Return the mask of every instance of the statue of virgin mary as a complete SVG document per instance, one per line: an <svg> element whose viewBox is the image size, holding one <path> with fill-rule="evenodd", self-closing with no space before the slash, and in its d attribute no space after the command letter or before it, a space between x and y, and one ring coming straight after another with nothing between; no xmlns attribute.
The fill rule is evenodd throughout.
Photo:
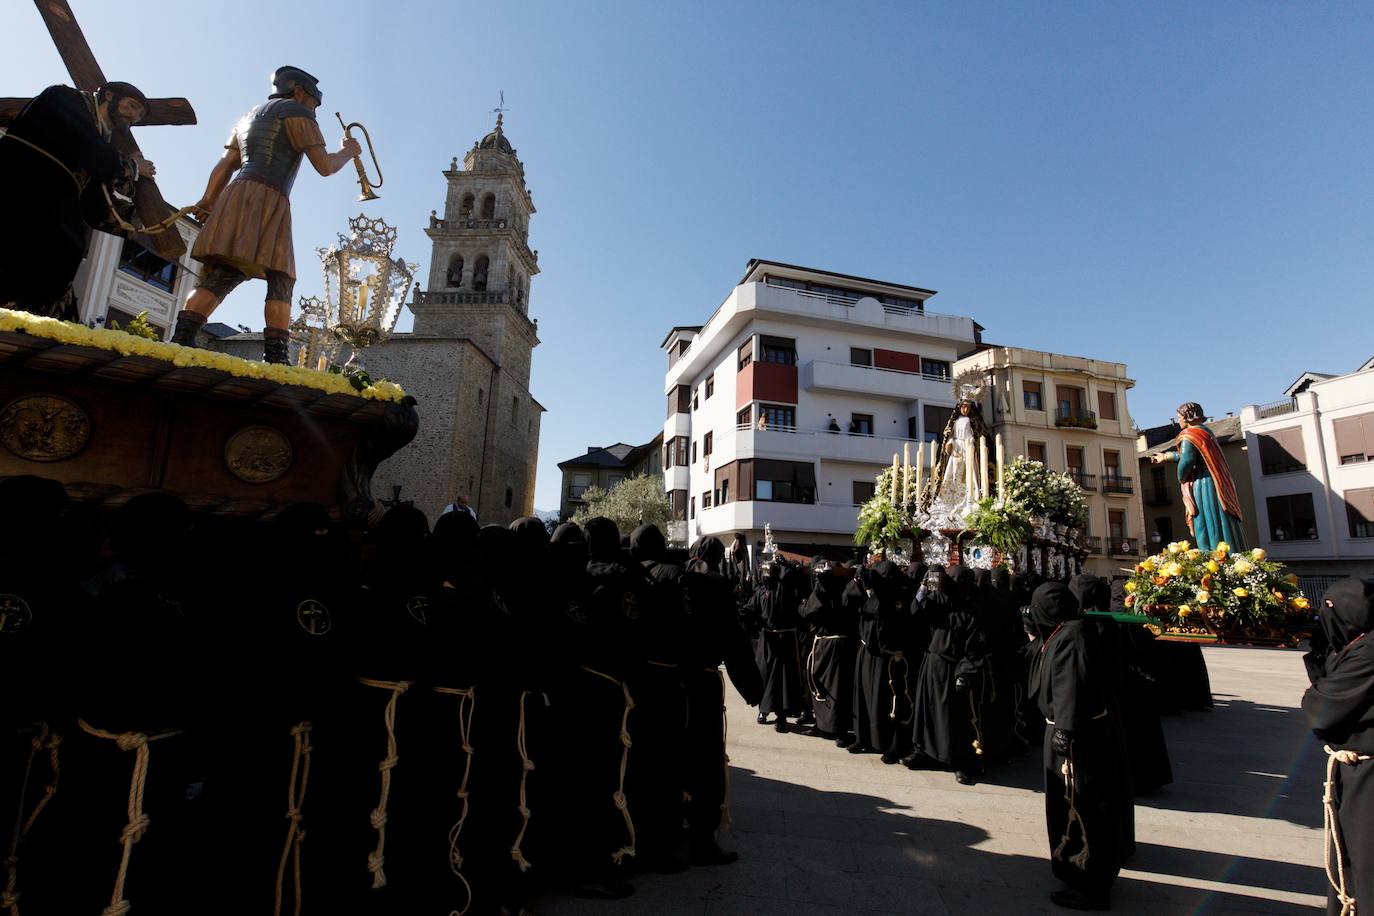
<svg viewBox="0 0 1374 916"><path fill-rule="evenodd" d="M933 477L929 513L933 527L961 528L965 517L986 494L982 492L981 477L978 467L979 442L989 435L977 403L972 397L962 397L942 432L943 450L938 470Z"/></svg>

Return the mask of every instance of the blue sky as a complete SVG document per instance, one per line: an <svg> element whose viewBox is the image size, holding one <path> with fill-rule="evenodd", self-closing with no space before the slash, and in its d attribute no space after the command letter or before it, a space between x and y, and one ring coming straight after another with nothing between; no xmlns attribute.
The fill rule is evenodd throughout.
<svg viewBox="0 0 1374 916"><path fill-rule="evenodd" d="M722 301L752 256L936 288L932 309L975 316L989 340L1126 362L1137 383L1129 403L1140 426L1165 422L1178 402L1198 399L1213 415L1275 399L1302 370L1349 371L1374 353L1371 289L1374 272L1374 5L1365 3L636 3L240 2L230 10L199 2L71 3L108 77L134 81L150 95L187 95L197 109L200 125L138 132L168 199L194 202L235 119L266 95L269 72L290 62L319 75L326 94L321 121L332 144L340 136L333 111L369 125L387 180L369 211L400 226L399 252L428 268L429 245L420 228L443 199L442 169L490 128L499 89L507 96L506 132L521 154L538 211L530 227L543 272L531 284L531 315L541 320L531 389L545 407L536 506L557 506L558 461L613 441L646 442L662 426L664 354L656 348L669 325L699 323ZM303 173L292 196L301 295L319 291L312 255L359 211L351 169L329 180ZM15 0L3 12L0 95L30 94L67 76L31 4ZM261 283L232 295L215 318L261 326Z"/></svg>

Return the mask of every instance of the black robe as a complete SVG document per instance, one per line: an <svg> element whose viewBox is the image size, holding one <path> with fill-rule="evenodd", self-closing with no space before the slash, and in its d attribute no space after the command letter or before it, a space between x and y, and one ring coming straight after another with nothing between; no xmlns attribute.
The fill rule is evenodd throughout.
<svg viewBox="0 0 1374 916"><path fill-rule="evenodd" d="M1315 652L1307 661L1312 684L1302 697L1302 708L1315 735L1330 749L1374 758L1374 639L1367 635L1374 626L1374 579L1348 579L1328 589L1319 610L1330 653ZM1331 763L1333 806L1345 862L1346 894L1354 898L1361 911L1374 904L1374 759L1368 759L1352 764ZM1334 888L1328 888L1328 913L1334 915L1342 911ZM1333 849L1332 872L1336 869Z"/></svg>
<svg viewBox="0 0 1374 916"><path fill-rule="evenodd" d="M856 653L853 729L856 739L855 746L879 751L890 758L904 756L910 750L910 727L913 714L915 673L911 645L914 624L908 609L909 581L890 560L876 563L864 573L868 585L864 602L858 612L859 646Z"/></svg>
<svg viewBox="0 0 1374 916"><path fill-rule="evenodd" d="M30 311L52 314L52 304L63 297L84 257L90 226L105 229L103 188L128 173L129 165L102 135L84 93L61 85L49 87L29 102L9 127L11 137L20 137L39 146L63 163L65 170L47 156L13 138L0 139L0 173L9 176L0 224L0 306L13 302ZM84 188L79 190L68 170L90 176ZM77 318L74 308L53 315L70 320Z"/></svg>
<svg viewBox="0 0 1374 916"><path fill-rule="evenodd" d="M756 662L763 680L763 693L759 708L762 715L795 716L810 705L802 683L804 676L799 632L800 620L798 612L802 597L802 572L792 564L775 560L780 569L758 586L746 612L757 620L759 629L755 645Z"/></svg>
<svg viewBox="0 0 1374 916"><path fill-rule="evenodd" d="M857 620L856 609L845 600L845 591L851 580L827 572L816 575L812 591L800 608L800 614L811 633L811 648L807 658L808 678L813 690L812 703L818 731L831 737L842 737L852 732L854 705L853 695L855 671Z"/></svg>
<svg viewBox="0 0 1374 916"><path fill-rule="evenodd" d="M953 595L940 592L928 593L913 603L912 615L929 628L930 636L917 682L912 740L915 750L953 770L972 773L979 771L981 764L974 743L979 738L975 725L977 713L977 694L973 692L974 684L981 682L985 651L982 635L974 616L956 588ZM971 688L968 692L956 692L956 680L962 676Z"/></svg>
<svg viewBox="0 0 1374 916"><path fill-rule="evenodd" d="M1046 721L1043 751L1047 832L1053 873L1067 885L1091 896L1108 895L1130 848L1133 818L1128 765L1124 756L1119 715L1095 627L1079 618L1063 621L1043 643L1037 702ZM1056 728L1069 733L1072 742L1067 758L1053 749L1052 736ZM1072 778L1066 786L1065 763L1072 761Z"/></svg>

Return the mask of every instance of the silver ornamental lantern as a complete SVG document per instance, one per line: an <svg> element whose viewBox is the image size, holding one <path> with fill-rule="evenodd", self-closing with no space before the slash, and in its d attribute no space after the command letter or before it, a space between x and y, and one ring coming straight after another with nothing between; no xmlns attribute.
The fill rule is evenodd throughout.
<svg viewBox="0 0 1374 916"><path fill-rule="evenodd" d="M290 324L289 330L291 341L295 348L293 364L323 372L335 363L342 341L331 332L328 326L329 309L325 300L320 297L313 296L299 298L300 315Z"/></svg>
<svg viewBox="0 0 1374 916"><path fill-rule="evenodd" d="M398 231L379 218L373 219L361 214L349 221L349 237L339 236L336 245L318 250L324 266L324 326L337 341L348 344L351 352L343 368L346 375L354 369L362 349L389 339L419 265L391 258Z"/></svg>

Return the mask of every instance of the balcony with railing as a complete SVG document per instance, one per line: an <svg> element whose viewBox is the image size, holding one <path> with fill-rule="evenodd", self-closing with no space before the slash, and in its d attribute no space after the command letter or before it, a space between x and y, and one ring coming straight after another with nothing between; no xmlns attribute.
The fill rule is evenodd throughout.
<svg viewBox="0 0 1374 916"><path fill-rule="evenodd" d="M1109 538L1108 551L1111 556L1118 557L1131 557L1138 556L1140 552L1140 546L1135 539L1123 536L1114 536Z"/></svg>
<svg viewBox="0 0 1374 916"><path fill-rule="evenodd" d="M894 454L902 453L904 445L911 445L915 454L919 443L905 438L880 436L858 433L836 432L826 429L812 429L770 424L761 429L756 425L740 424L736 428L735 446L738 457L749 458L754 456L855 462L865 464L890 464Z"/></svg>
<svg viewBox="0 0 1374 916"><path fill-rule="evenodd" d="M926 373L830 361L814 360L803 365L800 380L801 386L808 391L824 391L884 398L906 402L921 399L940 399L948 397L948 376L937 373Z"/></svg>
<svg viewBox="0 0 1374 916"><path fill-rule="evenodd" d="M1097 536L1084 536L1083 541L1085 549L1092 555L1103 555L1103 550L1102 539Z"/></svg>
<svg viewBox="0 0 1374 916"><path fill-rule="evenodd" d="M1129 495L1134 492L1132 477L1112 473L1102 475L1101 490L1104 494Z"/></svg>
<svg viewBox="0 0 1374 916"><path fill-rule="evenodd" d="M1096 413L1085 408L1070 406L1058 406L1055 411L1055 426L1065 428L1078 428L1094 430L1098 428L1098 423Z"/></svg>
<svg viewBox="0 0 1374 916"><path fill-rule="evenodd" d="M1149 489L1145 496L1145 503L1150 506L1168 506L1172 504L1172 497L1169 491L1158 487Z"/></svg>
<svg viewBox="0 0 1374 916"><path fill-rule="evenodd" d="M1089 491L1097 490L1096 475L1084 472L1082 469L1069 467L1066 472L1068 476L1076 482L1083 489Z"/></svg>
<svg viewBox="0 0 1374 916"><path fill-rule="evenodd" d="M570 500L581 501L584 494L591 485L574 485L568 485L567 491L567 495Z"/></svg>
<svg viewBox="0 0 1374 916"><path fill-rule="evenodd" d="M1260 405L1256 409L1256 418L1261 419L1297 412L1297 398L1288 398L1283 400Z"/></svg>

